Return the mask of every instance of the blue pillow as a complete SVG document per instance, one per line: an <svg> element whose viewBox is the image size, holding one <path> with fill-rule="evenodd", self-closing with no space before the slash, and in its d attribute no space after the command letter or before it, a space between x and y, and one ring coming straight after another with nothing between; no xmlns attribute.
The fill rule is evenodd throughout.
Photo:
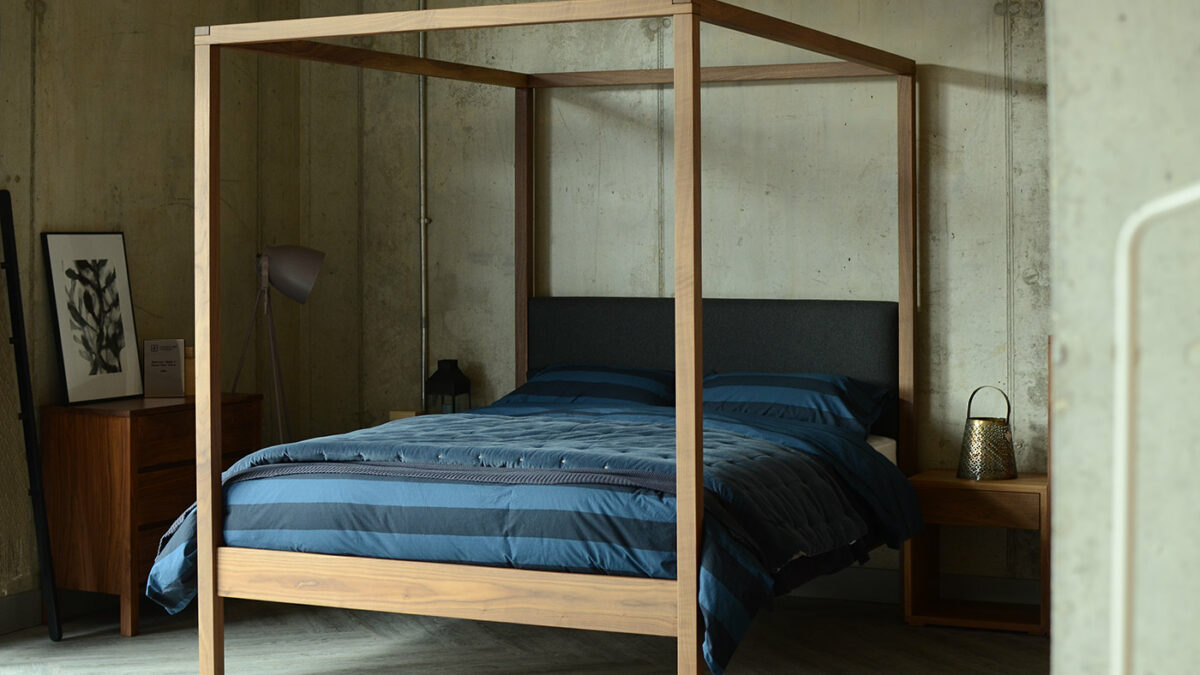
<svg viewBox="0 0 1200 675"><path fill-rule="evenodd" d="M709 374L704 380L703 398L705 411L711 412L756 415L832 425L866 434L882 412L888 393L887 389L864 383L845 376L803 373L742 373Z"/></svg>
<svg viewBox="0 0 1200 675"><path fill-rule="evenodd" d="M638 404L668 406L673 404L674 376L671 371L605 366L575 365L554 365L542 369L529 378L527 382L496 402L497 405L522 403L529 404L580 403L603 405L617 405Z"/></svg>

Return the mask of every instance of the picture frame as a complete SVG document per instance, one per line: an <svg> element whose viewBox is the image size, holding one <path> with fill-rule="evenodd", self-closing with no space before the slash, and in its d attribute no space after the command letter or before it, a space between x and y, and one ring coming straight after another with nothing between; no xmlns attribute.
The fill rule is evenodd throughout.
<svg viewBox="0 0 1200 675"><path fill-rule="evenodd" d="M68 404L138 396L143 392L141 366L123 233L53 232L42 235L59 357Z"/></svg>

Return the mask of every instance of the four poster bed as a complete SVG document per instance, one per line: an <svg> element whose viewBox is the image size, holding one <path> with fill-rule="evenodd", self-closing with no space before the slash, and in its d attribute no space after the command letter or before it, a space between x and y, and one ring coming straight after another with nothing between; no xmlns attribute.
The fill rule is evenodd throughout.
<svg viewBox="0 0 1200 675"><path fill-rule="evenodd" d="M197 503L164 540L149 591L164 604L199 598L200 672L223 671L223 598L231 597L677 637L677 671L698 672L703 662L719 673L753 612L766 599L829 566L842 567L879 542L895 546L919 527L919 515L904 475L915 471L913 412L915 277L915 65L911 60L715 0L561 0L537 3L369 14L197 28L195 40L195 279L197 375ZM227 472L224 494L220 469L219 55L226 47L509 87L516 92L516 391L490 407L466 414L417 418L327 439L314 439L256 452ZM899 295L897 302L700 300L700 89L703 82L895 77L898 90ZM541 87L674 84L675 299L533 298L534 92ZM674 20L674 67L662 70L527 74L322 43L313 40L360 35L669 16ZM451 521L439 550L424 555L389 549L397 535L364 525L355 537L375 542L307 548L277 523L245 523L279 504L320 501L325 510L374 490L383 518L412 518L405 527L430 528L432 509L502 500L508 528L535 528L527 539L508 539L496 550L465 550L461 521ZM830 63L700 68L699 23L706 22L835 57ZM553 491L572 492L570 510L572 534L563 535L560 516L510 522L543 509ZM339 497L280 497L265 507L257 490L307 489L315 482L350 490ZM899 470L865 444L868 432L895 438ZM787 401L764 403L744 393L792 387ZM433 496L419 505L395 501L397 485ZM742 581L754 599L735 597ZM542 559L555 546L566 558ZM286 540L263 541L264 531Z"/></svg>

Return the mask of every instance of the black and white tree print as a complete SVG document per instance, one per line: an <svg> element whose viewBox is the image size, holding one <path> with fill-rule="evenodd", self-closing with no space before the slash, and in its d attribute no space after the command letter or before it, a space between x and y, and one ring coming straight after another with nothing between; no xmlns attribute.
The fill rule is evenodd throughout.
<svg viewBox="0 0 1200 675"><path fill-rule="evenodd" d="M120 356L125 344L125 340L116 271L110 268L108 259L75 260L73 266L66 269L66 296L73 341L81 347L77 353L89 366L89 375L93 375L122 372Z"/></svg>

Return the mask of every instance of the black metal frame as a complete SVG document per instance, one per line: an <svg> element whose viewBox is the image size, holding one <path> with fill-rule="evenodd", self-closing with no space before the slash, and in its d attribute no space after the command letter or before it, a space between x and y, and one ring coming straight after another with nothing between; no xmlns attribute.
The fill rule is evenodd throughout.
<svg viewBox="0 0 1200 675"><path fill-rule="evenodd" d="M10 192L0 189L0 233L2 233L4 262L0 264L5 268L11 321L12 335L9 340L14 348L19 393L20 413L23 428L30 487L29 491L33 507L44 610L51 641L60 641L62 636L57 604L57 591L51 553L45 506L42 467L42 456L38 433L29 364L27 339L24 321L14 224Z"/></svg>
<svg viewBox="0 0 1200 675"><path fill-rule="evenodd" d="M72 399L71 388L66 365L66 351L68 343L63 342L65 337L69 343L69 334L63 334L68 328L60 324L59 315L59 297L52 267L51 246L51 238L68 236L87 237L98 237L117 236L121 240L123 271L130 289L129 297L123 299L128 303L130 314L133 310L132 293L132 281L129 275L128 257L123 232L56 231L41 233L47 285L51 307L50 313L56 340L55 344L63 395L69 405L142 397L144 393L143 387L141 345L137 335L136 322L132 323L132 355L137 364L137 391L133 393L125 392L115 395Z"/></svg>

